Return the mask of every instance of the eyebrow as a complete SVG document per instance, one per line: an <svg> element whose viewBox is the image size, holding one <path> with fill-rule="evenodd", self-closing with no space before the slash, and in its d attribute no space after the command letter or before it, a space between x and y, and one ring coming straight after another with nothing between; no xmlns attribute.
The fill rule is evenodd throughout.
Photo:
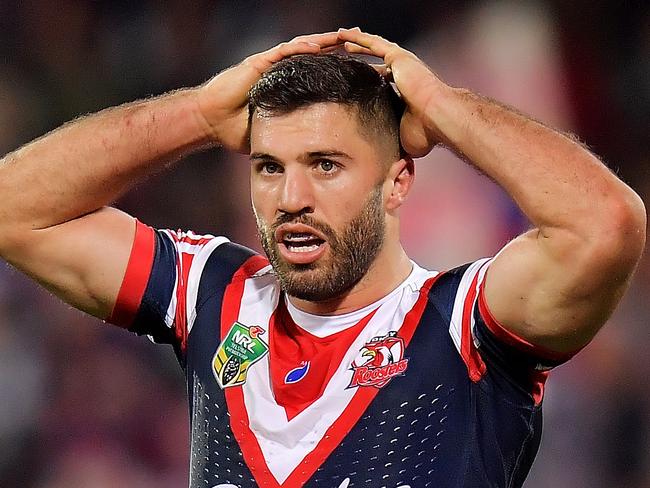
<svg viewBox="0 0 650 488"><path fill-rule="evenodd" d="M352 159L347 153L340 151L332 150L327 151L319 151L309 152L308 155L310 158L323 157L341 157L347 159Z"/></svg>
<svg viewBox="0 0 650 488"><path fill-rule="evenodd" d="M258 160L275 161L279 161L278 159L271 155L266 153L255 152L250 154L249 157L250 160Z"/></svg>
<svg viewBox="0 0 650 488"><path fill-rule="evenodd" d="M310 159L321 157L338 157L348 159L353 159L346 153L341 151L333 150L327 150L323 151L316 151L308 152L307 155ZM257 152L249 154L249 160L261 160L279 162L280 160L276 157L267 153Z"/></svg>

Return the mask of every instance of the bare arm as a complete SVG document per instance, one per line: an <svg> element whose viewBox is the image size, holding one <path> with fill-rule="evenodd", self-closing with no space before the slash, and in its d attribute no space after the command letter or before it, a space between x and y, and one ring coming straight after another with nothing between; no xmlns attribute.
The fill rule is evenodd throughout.
<svg viewBox="0 0 650 488"><path fill-rule="evenodd" d="M216 143L222 144L229 149L245 151L247 143L247 92L258 77L276 61L296 53L318 53L321 48L338 42L335 33L301 37L246 59L240 64L220 74L201 87L183 90L159 97L106 110L74 121L6 156L0 162L0 256L36 280L74 306L105 319L113 308L127 264L135 230L134 220L122 212L106 207L137 180L192 152Z"/></svg>
<svg viewBox="0 0 650 488"><path fill-rule="evenodd" d="M13 265L29 274L68 302L97 316L105 317L110 313L125 270L135 229L133 219L120 211L103 207L113 201L138 179L187 153L211 143L196 116L196 98L194 90L186 90L152 100L140 102L106 110L71 123L6 156L0 165L0 193L3 197L0 207L0 255Z"/></svg>
<svg viewBox="0 0 650 488"><path fill-rule="evenodd" d="M485 289L487 303L496 319L503 325L534 343L558 352L570 352L586 344L611 315L627 287L645 243L645 210L639 197L612 173L592 154L573 139L496 103L463 90L451 89L436 97L428 111L432 128L441 140L498 182L511 196L536 228L512 241L497 255L488 272Z"/></svg>
<svg viewBox="0 0 650 488"><path fill-rule="evenodd" d="M407 110L401 124L400 133L405 150L416 156L424 155L437 143L445 144L500 184L511 196L536 228L514 240L498 254L488 272L485 288L487 304L495 318L508 329L533 343L560 352L572 351L587 343L611 314L627 287L645 243L645 209L639 197L613 174L592 154L574 140L510 109L465 90L449 87L442 82L413 54L388 41L354 30L345 30L338 33L349 51L376 55L384 58L407 104Z"/></svg>

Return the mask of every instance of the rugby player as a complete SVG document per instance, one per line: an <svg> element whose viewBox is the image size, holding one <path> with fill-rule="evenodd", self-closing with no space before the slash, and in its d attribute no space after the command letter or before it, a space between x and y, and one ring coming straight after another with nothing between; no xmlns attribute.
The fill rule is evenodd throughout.
<svg viewBox="0 0 650 488"><path fill-rule="evenodd" d="M644 246L646 218L641 199L579 142L499 103L444 83L414 54L393 43L355 28L300 37L248 58L203 85L106 110L72 122L6 156L0 165L0 256L69 303L100 318L173 346L188 382L192 438L191 487L445 487L521 487L540 443L542 390L548 371L584 347L609 317L627 288ZM414 181L414 161L442 143L503 187L530 220L533 228L506 245L497 255L442 272L425 270L408 258L399 241L399 211ZM252 204L266 258L223 237L151 228L109 205L139 179L188 154L215 145L250 154ZM350 57L328 54L341 46L349 53L375 56L384 60L377 68Z"/></svg>

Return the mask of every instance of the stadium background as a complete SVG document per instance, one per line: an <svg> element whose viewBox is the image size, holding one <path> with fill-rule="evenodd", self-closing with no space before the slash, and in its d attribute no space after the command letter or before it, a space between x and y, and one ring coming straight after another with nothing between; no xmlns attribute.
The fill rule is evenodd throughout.
<svg viewBox="0 0 650 488"><path fill-rule="evenodd" d="M647 200L650 187L650 9L641 1L384 1L161 1L0 0L0 153L4 153L78 115L178 87L197 84L241 58L299 34L355 25L392 39L415 51L450 83L465 86L510 103L548 123L577 133ZM181 374L170 351L103 324L66 307L6 266L0 266L0 486L45 488L172 487L187 486L188 446L186 400ZM646 258L619 310L589 348L550 377L545 403L546 423L541 452L525 487L650 488L650 375L648 322L650 302L650 264ZM421 264L441 269L493 253L527 223L499 189L442 150L417 162L418 182L403 215L403 235L408 252ZM247 159L217 150L187 159L173 171L150 179L120 200L118 205L151 225L223 234L257 248L249 207Z"/></svg>

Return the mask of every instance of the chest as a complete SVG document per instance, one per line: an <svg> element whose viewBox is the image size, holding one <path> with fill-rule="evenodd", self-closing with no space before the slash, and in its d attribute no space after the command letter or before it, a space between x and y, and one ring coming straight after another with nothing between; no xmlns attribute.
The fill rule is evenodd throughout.
<svg viewBox="0 0 650 488"><path fill-rule="evenodd" d="M187 363L187 371L190 382L192 423L192 477L207 486L229 483L242 487L255 486L419 486L417 478L432 480L433 473L447 479L466 442L471 406L470 381L448 335L448 328L435 309L424 301L419 314L409 316L418 298L400 311L395 309L380 320L368 324L341 348L324 353L327 348L305 344L287 344L289 360L276 368L273 363L282 357L280 350L270 351L272 345L279 347L266 329L256 337L269 350L247 366L242 384L220 388L215 360L223 348L224 336L217 340L196 334ZM236 318L250 332L251 324L272 324L271 311L266 319L240 312ZM275 377L296 380L282 383L285 391L279 402L277 383L273 381L274 368L282 372ZM194 332L208 330L207 317L198 317ZM290 398L300 398L303 403L292 408ZM310 361L307 371L302 361ZM225 365L223 356L218 362Z"/></svg>

